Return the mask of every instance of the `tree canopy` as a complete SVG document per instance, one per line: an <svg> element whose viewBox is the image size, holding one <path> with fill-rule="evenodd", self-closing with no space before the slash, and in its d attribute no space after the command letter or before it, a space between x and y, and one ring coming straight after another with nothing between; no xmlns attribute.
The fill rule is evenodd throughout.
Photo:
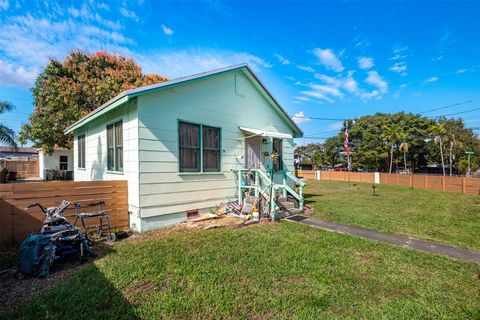
<svg viewBox="0 0 480 320"><path fill-rule="evenodd" d="M80 51L73 51L62 62L51 58L43 71L38 77L32 90L34 98L34 110L29 119L29 124L23 124L19 137L20 142L24 143L28 140L32 141L34 146L44 148L49 154L55 146L67 148L72 148L72 136L64 134L64 129L95 109L125 90L168 80L167 78L156 74L144 74L140 66L131 59L105 52L99 52L91 54Z"/></svg>
<svg viewBox="0 0 480 320"><path fill-rule="evenodd" d="M386 172L390 170L390 160L395 164L396 168L403 168L406 161L408 170L417 170L430 164L442 164L442 154L446 168L451 164L452 171L465 172L467 165L465 151L471 151L480 152L480 138L470 129L466 128L462 119L451 119L441 118L436 120L415 114L399 112L394 114L378 113L374 115L363 116L352 120L348 120L350 148L354 167L361 167ZM325 140L324 144L311 144L297 148L297 152L299 151L310 156L309 162L317 166L332 165L346 162L343 145L345 124L338 134ZM478 168L480 158L478 154L472 157L472 169ZM442 142L441 146L435 142L439 137Z"/></svg>

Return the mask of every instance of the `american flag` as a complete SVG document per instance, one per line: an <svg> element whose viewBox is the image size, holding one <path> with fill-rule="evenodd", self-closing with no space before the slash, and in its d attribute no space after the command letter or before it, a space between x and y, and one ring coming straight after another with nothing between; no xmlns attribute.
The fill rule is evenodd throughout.
<svg viewBox="0 0 480 320"><path fill-rule="evenodd" d="M345 135L344 145L347 157L348 157L350 152L349 145L349 140L348 127L347 125L345 131L344 135Z"/></svg>

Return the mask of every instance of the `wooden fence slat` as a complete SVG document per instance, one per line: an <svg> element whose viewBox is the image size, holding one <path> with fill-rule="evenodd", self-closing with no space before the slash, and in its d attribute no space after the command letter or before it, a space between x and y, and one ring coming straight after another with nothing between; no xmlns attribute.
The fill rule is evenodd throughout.
<svg viewBox="0 0 480 320"><path fill-rule="evenodd" d="M418 174L411 175L382 173L380 175L380 184L385 184L396 185L414 188L437 190L441 190L449 192L455 192L473 195L480 195L480 178L469 178L449 176L441 176ZM320 180L329 181L343 181L360 182L374 183L375 179L374 173L356 172L326 171L320 171ZM314 171L304 171L303 175L309 177L305 179L316 179L315 176Z"/></svg>
<svg viewBox="0 0 480 320"><path fill-rule="evenodd" d="M64 200L83 203L97 202L101 200L105 201L105 208L109 216L110 223L112 228L123 228L128 227L128 190L127 181L121 180L113 181L73 182L52 182L30 183L8 184L0 185L0 246L10 245L21 242L28 233L38 231L44 219L44 215L39 208L25 209L27 205L37 202L46 207L57 206ZM71 208L65 212L65 216L73 223L75 211ZM98 207L84 207L80 211L98 210Z"/></svg>

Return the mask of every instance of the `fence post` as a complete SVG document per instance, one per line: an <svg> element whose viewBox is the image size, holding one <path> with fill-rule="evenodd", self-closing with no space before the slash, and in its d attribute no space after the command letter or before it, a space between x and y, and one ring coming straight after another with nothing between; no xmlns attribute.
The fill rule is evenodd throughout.
<svg viewBox="0 0 480 320"><path fill-rule="evenodd" d="M442 176L442 191L445 191L445 176Z"/></svg>
<svg viewBox="0 0 480 320"><path fill-rule="evenodd" d="M410 177L410 186L413 190L413 174L411 174Z"/></svg>
<svg viewBox="0 0 480 320"><path fill-rule="evenodd" d="M396 184L398 187L399 183L399 175L400 174L396 173Z"/></svg>
<svg viewBox="0 0 480 320"><path fill-rule="evenodd" d="M424 188L427 189L428 183L427 179L428 175L426 173L425 175L424 184Z"/></svg>
<svg viewBox="0 0 480 320"><path fill-rule="evenodd" d="M466 194L466 179L464 176L462 179L462 193L465 194Z"/></svg>
<svg viewBox="0 0 480 320"><path fill-rule="evenodd" d="M322 171L318 170L316 172L316 180L321 180L321 172Z"/></svg>

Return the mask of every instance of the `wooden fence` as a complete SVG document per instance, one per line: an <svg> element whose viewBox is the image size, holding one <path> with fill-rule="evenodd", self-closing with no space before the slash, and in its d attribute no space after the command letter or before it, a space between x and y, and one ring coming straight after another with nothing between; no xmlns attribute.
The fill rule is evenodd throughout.
<svg viewBox="0 0 480 320"><path fill-rule="evenodd" d="M52 182L30 183L0 184L0 246L6 246L20 243L29 232L38 232L44 219L44 213L37 207L26 210L27 205L37 202L45 207L58 206L64 200L85 204L105 200L105 208L109 215L111 227L116 228L128 227L128 192L127 181L94 181L92 182ZM74 212L72 207L65 211L65 215L73 224L74 218ZM82 210L97 210L98 206L82 208ZM96 226L97 222L92 220L91 224Z"/></svg>
<svg viewBox="0 0 480 320"><path fill-rule="evenodd" d="M27 161L15 160L2 160L0 163L0 167L4 167L11 171L17 171L17 178L22 178L39 177L39 166L38 159L32 159Z"/></svg>
<svg viewBox="0 0 480 320"><path fill-rule="evenodd" d="M416 174L412 175L377 173L347 172L328 171L302 171L303 179L310 180L344 181L374 183L386 184L417 188L461 193L473 195L480 195L480 178L472 178L428 175ZM379 176L378 181L374 181L376 173Z"/></svg>

